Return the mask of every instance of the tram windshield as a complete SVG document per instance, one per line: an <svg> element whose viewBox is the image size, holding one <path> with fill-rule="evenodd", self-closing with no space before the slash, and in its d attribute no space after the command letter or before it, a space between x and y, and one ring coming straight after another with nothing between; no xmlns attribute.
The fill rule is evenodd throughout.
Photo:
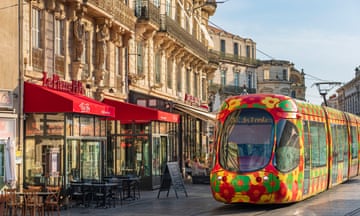
<svg viewBox="0 0 360 216"><path fill-rule="evenodd" d="M221 138L220 164L226 169L231 171L242 172L252 171L260 169L267 165L270 159L273 146L274 121L271 115L266 111L258 109L248 109L244 110L235 111L229 115L223 126L223 128L218 131Z"/></svg>

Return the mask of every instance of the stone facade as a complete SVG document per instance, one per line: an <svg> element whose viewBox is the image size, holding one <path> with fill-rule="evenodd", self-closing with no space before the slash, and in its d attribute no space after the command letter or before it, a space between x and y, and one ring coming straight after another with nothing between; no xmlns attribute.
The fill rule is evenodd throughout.
<svg viewBox="0 0 360 216"><path fill-rule="evenodd" d="M257 80L256 69L258 65L258 61L256 59L256 43L252 40L248 38L243 38L212 26L209 26L210 35L211 35L213 43L213 48L212 46L210 52L211 56L209 58L219 62L218 68L214 73L210 80L209 93L215 103L215 96L215 95L220 96L221 101L231 95L240 94L244 92L255 93L257 88ZM214 109L215 110L218 108L219 104L216 103Z"/></svg>
<svg viewBox="0 0 360 216"><path fill-rule="evenodd" d="M352 113L356 115L360 115L360 108L359 104L360 94L360 74L358 66L355 70L355 77L350 81L345 84L336 90L337 94L338 95L334 98L337 100L336 106L330 103L328 105L335 108L340 109L340 110Z"/></svg>
<svg viewBox="0 0 360 216"><path fill-rule="evenodd" d="M0 88L11 90L10 96L15 95L11 112L16 112L19 121L16 140L21 151L23 140L23 123L24 115L21 101L23 97L22 87L24 81L40 84L45 71L49 76L56 75L65 81L80 80L85 88L85 96L101 101L105 97L129 102L129 93L134 92L165 101L189 104L196 107L200 107L208 104L207 81L217 68L217 61L210 61L207 47L210 42L207 29L209 17L215 13L216 7L215 1L195 0L168 0L152 1L148 0L134 1L104 0L23 0L19 6L18 1L6 0L0 3L2 10L0 19L3 23L1 47L5 50L0 58L2 73L6 73L0 81ZM192 100L188 101L185 96L191 96ZM165 107L153 107L159 109L165 109Z"/></svg>
<svg viewBox="0 0 360 216"><path fill-rule="evenodd" d="M267 60L265 61L260 61L260 66L256 70L258 78L258 85L257 92L262 93L273 93L285 95L302 100L305 100L305 89L306 91L305 82L304 75L305 75L303 71L299 72L294 66L294 64L288 61L278 60Z"/></svg>

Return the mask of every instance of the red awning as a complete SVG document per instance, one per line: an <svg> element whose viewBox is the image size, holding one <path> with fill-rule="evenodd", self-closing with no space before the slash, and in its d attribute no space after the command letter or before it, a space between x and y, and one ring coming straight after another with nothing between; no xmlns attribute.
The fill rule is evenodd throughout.
<svg viewBox="0 0 360 216"><path fill-rule="evenodd" d="M86 97L81 95L68 93L55 90L42 86L26 82L24 84L24 112L27 113L75 113L88 114L109 117L115 117L115 108L106 104L100 102L91 98Z"/></svg>
<svg viewBox="0 0 360 216"><path fill-rule="evenodd" d="M120 122L125 124L134 122L137 123L144 123L152 121L160 121L178 123L180 118L181 117L177 114L170 113L150 108L139 106L137 105L124 102L108 99L104 98L103 103L108 104L115 107L115 118L116 120L120 120Z"/></svg>

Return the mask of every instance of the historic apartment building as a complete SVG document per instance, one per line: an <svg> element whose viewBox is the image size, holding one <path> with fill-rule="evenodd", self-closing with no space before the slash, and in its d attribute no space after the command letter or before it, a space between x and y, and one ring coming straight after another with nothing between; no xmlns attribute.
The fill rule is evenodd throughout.
<svg viewBox="0 0 360 216"><path fill-rule="evenodd" d="M212 26L209 26L209 30L213 43L211 48L210 46L210 58L220 62L217 69L211 78L209 84L209 92L212 102L213 109L217 110L220 105L218 101L223 101L227 96L245 93L255 93L257 88L257 80L256 69L258 65L258 61L256 59L256 43L251 39L238 36Z"/></svg>
<svg viewBox="0 0 360 216"><path fill-rule="evenodd" d="M209 155L209 135L208 126L214 118L208 114L208 85L207 81L217 68L217 60L209 60L207 47L211 42L207 27L207 21L216 11L216 1L195 0L143 0L139 1L99 0L25 0L21 1L5 0L0 3L1 8L4 8L0 17L4 24L2 30L3 39L0 45L7 52L2 54L1 63L2 73L7 73L0 82L1 92L7 99L1 103L1 120L7 127L0 132L0 153L4 154L5 145L9 136L16 144L18 186L31 184L42 185L51 180L58 179L63 186L74 180L99 179L108 175L136 174L141 176L141 183L144 188L155 188L159 186L164 164L168 161L178 161L182 163L185 158L196 156L206 159ZM5 184L4 159L0 165L0 188Z"/></svg>
<svg viewBox="0 0 360 216"><path fill-rule="evenodd" d="M285 95L301 100L305 100L305 93L306 91L304 75L305 75L303 71L298 71L291 62L282 60L263 60L259 62L260 66L256 69L257 77L257 93L273 93Z"/></svg>
<svg viewBox="0 0 360 216"><path fill-rule="evenodd" d="M219 64L217 69L211 78L209 84L209 94L211 107L216 111L219 107L221 102L229 96L233 95L255 93L273 93L285 95L305 101L305 89L304 71L299 72L294 66L294 64L288 61L276 60L260 60L256 59L256 43L251 39L238 36L209 25L209 30L213 43L210 49L210 59L216 60Z"/></svg>
<svg viewBox="0 0 360 216"><path fill-rule="evenodd" d="M335 98L337 103L333 104L329 103L329 106L357 115L360 115L360 108L359 104L360 94L360 73L359 68L358 66L355 70L355 77L350 81L346 83L336 90L337 94ZM330 97L329 100L327 101L330 101Z"/></svg>

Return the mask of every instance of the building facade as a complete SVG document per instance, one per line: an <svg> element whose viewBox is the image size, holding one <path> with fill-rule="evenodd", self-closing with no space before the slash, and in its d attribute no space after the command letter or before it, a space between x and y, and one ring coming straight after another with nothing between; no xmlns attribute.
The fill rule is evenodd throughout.
<svg viewBox="0 0 360 216"><path fill-rule="evenodd" d="M229 96L233 95L253 93L273 93L285 95L305 101L305 91L306 91L304 75L303 71L299 72L294 66L294 64L288 61L276 60L256 60L256 43L252 40L248 38L243 38L212 26L209 26L209 30L213 43L210 49L210 59L216 60L219 64L217 69L214 73L209 82L209 98L210 106L214 112L219 108L221 102Z"/></svg>
<svg viewBox="0 0 360 216"><path fill-rule="evenodd" d="M211 98L213 110L217 110L220 105L217 101L222 101L227 97L231 95L241 94L245 92L250 93L255 93L257 88L257 80L256 69L258 65L258 61L256 59L256 43L252 40L248 38L243 38L212 26L209 26L209 31L213 42L213 46L210 50L210 58L220 63L210 80L209 85L209 92Z"/></svg>
<svg viewBox="0 0 360 216"><path fill-rule="evenodd" d="M4 154L4 144L8 137L16 143L18 176L17 186L32 184L44 185L51 180L60 182L64 186L74 180L99 180L108 175L123 175L132 174L141 176L143 188L158 188L164 165L169 161L178 161L181 167L185 158L196 155L207 157L209 152L207 126L214 118L208 114L207 80L217 67L217 62L209 61L207 46L211 42L207 29L207 19L216 12L216 1L164 0L158 1L146 0L136 1L100 0L35 0L13 1L7 0L0 3L7 11L1 15L2 21L6 21L3 31L5 39L0 44L4 49L11 44L12 49L1 58L3 71L10 75L0 81L3 96L9 98L2 103L1 112L6 128L1 131L0 153ZM0 166L0 188L5 184L5 159Z"/></svg>
<svg viewBox="0 0 360 216"><path fill-rule="evenodd" d="M360 115L360 108L359 104L360 94L360 72L358 66L355 70L355 77L350 81L342 86L336 90L337 94L337 106L339 106L335 108L341 109L340 110L352 113L356 115Z"/></svg>
<svg viewBox="0 0 360 216"><path fill-rule="evenodd" d="M306 91L304 75L305 75L303 71L299 72L294 66L294 64L288 61L280 60L260 60L260 65L256 70L258 80L257 81L257 93L271 93L280 94L292 97L301 100L305 100L305 91Z"/></svg>
<svg viewBox="0 0 360 216"><path fill-rule="evenodd" d="M11 173L9 174L6 168L9 161L9 147L11 147L12 151L17 151L21 150L21 139L18 137L23 133L18 126L21 124L21 120L17 115L21 109L21 92L22 90L19 85L19 48L18 50L19 31L18 26L19 26L17 1L11 0L5 0L0 3L1 8L0 19L3 23L0 31L2 36L2 42L0 43L0 47L3 51L0 55L0 70L2 75L0 81L0 95L1 99L0 104L0 190L6 182L12 185L15 181L15 176ZM12 164L18 169L20 165L20 161L16 159L16 165Z"/></svg>

